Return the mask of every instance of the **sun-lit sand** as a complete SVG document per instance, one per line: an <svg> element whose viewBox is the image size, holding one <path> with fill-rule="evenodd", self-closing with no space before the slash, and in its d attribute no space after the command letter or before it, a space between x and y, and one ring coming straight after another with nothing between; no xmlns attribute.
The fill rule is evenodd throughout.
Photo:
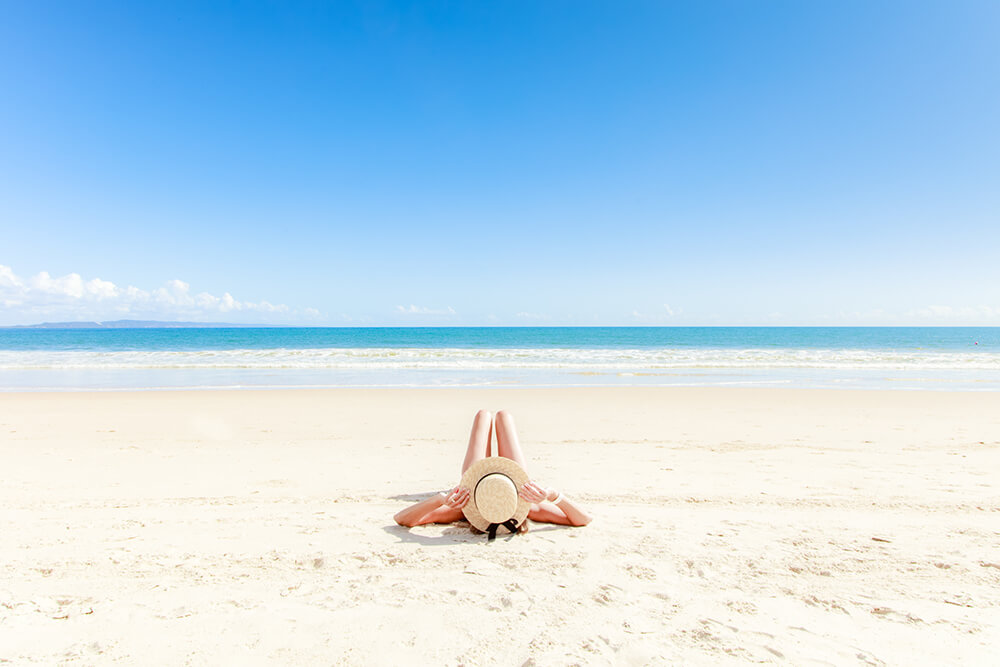
<svg viewBox="0 0 1000 667"><path fill-rule="evenodd" d="M563 389L242 391L0 394L0 662L171 664L614 664L754 662L912 664L987 664L1000 649L1000 394L742 389ZM456 482L471 416L480 407L514 412L535 479L579 500L596 518L589 527L572 529L536 524L529 534L489 544L463 524L402 529L391 516L407 504Z"/></svg>

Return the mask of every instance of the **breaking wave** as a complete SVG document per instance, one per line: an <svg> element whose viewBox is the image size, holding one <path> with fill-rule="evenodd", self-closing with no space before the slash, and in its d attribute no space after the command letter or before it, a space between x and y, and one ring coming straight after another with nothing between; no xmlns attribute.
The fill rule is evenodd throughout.
<svg viewBox="0 0 1000 667"><path fill-rule="evenodd" d="M915 351L844 349L576 349L554 348L487 349L447 348L332 348L294 349L271 349L203 350L138 350L126 351L58 350L0 351L0 370L175 369L291 369L374 370L378 369L461 370L547 369L592 371L651 371L673 369L792 369L977 370L1000 371L1000 354L987 352Z"/></svg>

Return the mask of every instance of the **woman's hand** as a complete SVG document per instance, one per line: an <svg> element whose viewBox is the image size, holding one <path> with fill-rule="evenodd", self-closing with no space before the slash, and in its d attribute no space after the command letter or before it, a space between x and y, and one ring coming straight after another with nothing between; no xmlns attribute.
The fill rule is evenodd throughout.
<svg viewBox="0 0 1000 667"><path fill-rule="evenodd" d="M527 481L519 490L519 496L531 503L539 503L546 500L549 495L549 491L535 483L531 481Z"/></svg>
<svg viewBox="0 0 1000 667"><path fill-rule="evenodd" d="M444 503L447 506L457 510L462 509L468 502L470 498L470 494L469 490L462 487L456 487L448 491L443 492L446 497Z"/></svg>

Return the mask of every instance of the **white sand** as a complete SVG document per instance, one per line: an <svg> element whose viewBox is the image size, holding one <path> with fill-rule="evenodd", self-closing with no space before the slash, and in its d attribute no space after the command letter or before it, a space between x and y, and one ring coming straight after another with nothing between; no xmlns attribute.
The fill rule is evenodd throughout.
<svg viewBox="0 0 1000 667"><path fill-rule="evenodd" d="M175 664L615 664L752 662L914 664L988 664L1000 648L1000 393L610 388L601 389L293 391L0 394L0 662ZM399 529L390 518L403 505L456 482L471 416L477 407L510 409L518 420L533 477L579 500L597 517L586 529L535 525L530 534L489 544L462 525Z"/></svg>

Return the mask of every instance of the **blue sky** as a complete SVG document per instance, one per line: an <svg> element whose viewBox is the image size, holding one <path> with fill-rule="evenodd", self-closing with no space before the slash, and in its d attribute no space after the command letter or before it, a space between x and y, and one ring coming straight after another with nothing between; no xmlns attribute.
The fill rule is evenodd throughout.
<svg viewBox="0 0 1000 667"><path fill-rule="evenodd" d="M56 320L137 318L345 325L617 324L1000 324L1000 4L993 2L398 2L392 3L0 2L0 325Z"/></svg>

